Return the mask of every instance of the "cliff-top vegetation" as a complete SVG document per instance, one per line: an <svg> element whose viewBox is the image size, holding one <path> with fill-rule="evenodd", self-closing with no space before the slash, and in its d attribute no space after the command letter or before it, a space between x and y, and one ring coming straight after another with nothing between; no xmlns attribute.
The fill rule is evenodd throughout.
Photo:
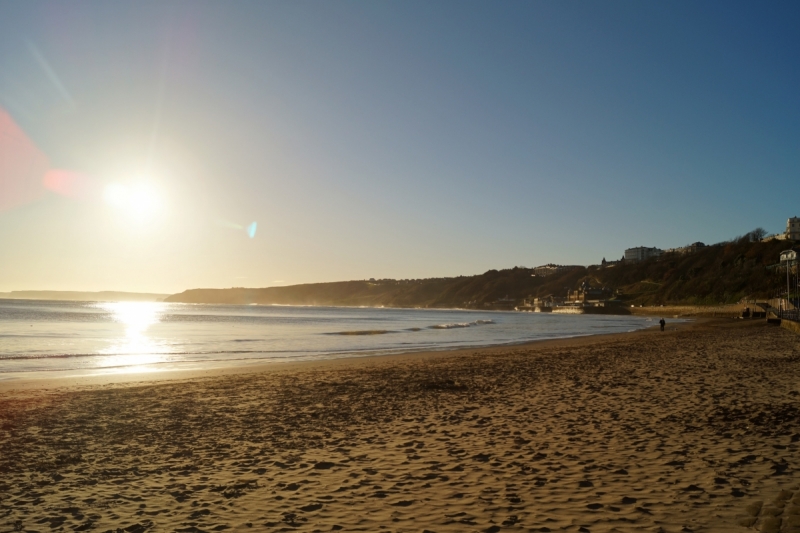
<svg viewBox="0 0 800 533"><path fill-rule="evenodd" d="M511 306L530 296L564 296L585 282L594 287L607 287L623 304L672 304L713 305L737 302L744 298L767 298L775 296L785 285L785 273L770 266L778 262L780 252L791 245L785 241L760 242L750 234L733 240L702 248L694 253L666 253L659 258L638 262L623 262L604 268L598 265L577 268L545 277L536 276L531 268L517 267L501 270L490 270L480 275L408 280L381 279L295 285L286 287L211 289L194 289L168 297L165 301L197 303L313 305L460 308L482 308Z"/></svg>

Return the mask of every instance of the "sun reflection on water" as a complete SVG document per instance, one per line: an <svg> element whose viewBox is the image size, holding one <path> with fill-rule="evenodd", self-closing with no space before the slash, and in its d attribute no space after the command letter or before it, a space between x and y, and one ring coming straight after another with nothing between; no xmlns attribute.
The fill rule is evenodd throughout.
<svg viewBox="0 0 800 533"><path fill-rule="evenodd" d="M114 340L110 346L99 351L100 354L113 356L113 366L124 366L145 365L161 362L165 360L164 352L167 347L161 342L156 341L147 334L149 327L159 323L166 309L166 304L158 302L109 302L96 305L101 309L111 313L113 321L120 324L124 327L124 335Z"/></svg>

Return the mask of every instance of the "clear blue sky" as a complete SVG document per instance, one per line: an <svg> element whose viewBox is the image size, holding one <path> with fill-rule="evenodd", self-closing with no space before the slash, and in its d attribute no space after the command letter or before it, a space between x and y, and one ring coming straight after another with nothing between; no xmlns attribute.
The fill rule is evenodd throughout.
<svg viewBox="0 0 800 533"><path fill-rule="evenodd" d="M771 232L782 231L788 217L800 214L800 2L462 1L17 2L0 0L0 105L56 168L79 173L99 191L114 183L130 193L145 182L145 199L110 201L107 194L65 195L48 191L0 210L0 291L23 289L177 291L197 287L259 286L375 277L410 278L449 276L546 263L588 264L621 257L625 248L640 245L668 248L696 241L719 242L761 226ZM251 239L245 230L255 220L258 230ZM137 211L139 200L156 207Z"/></svg>

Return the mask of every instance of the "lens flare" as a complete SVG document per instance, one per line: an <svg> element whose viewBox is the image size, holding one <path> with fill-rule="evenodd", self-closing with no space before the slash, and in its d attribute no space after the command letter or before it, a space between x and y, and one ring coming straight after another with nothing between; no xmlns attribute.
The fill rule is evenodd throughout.
<svg viewBox="0 0 800 533"><path fill-rule="evenodd" d="M245 227L237 223L222 219L218 219L216 222L219 226L224 228L229 229L240 231L244 231L248 236L251 240L255 237L257 229L257 223L255 220Z"/></svg>
<svg viewBox="0 0 800 533"><path fill-rule="evenodd" d="M48 158L27 136L24 132L14 121L10 115L0 108L0 211L6 210L30 203L39 198L45 191L41 181L50 166Z"/></svg>
<svg viewBox="0 0 800 533"><path fill-rule="evenodd" d="M45 188L53 192L66 197L76 199L86 199L92 196L93 188L92 180L86 175L62 169L49 169L44 176L43 181Z"/></svg>

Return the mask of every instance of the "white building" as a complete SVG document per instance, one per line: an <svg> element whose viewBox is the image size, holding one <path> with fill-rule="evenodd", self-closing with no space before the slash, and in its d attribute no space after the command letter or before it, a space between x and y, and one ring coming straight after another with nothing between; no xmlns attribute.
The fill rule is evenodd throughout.
<svg viewBox="0 0 800 533"><path fill-rule="evenodd" d="M796 241L800 240L800 217L792 217L787 220L787 225L785 234L787 239Z"/></svg>
<svg viewBox="0 0 800 533"><path fill-rule="evenodd" d="M545 277L554 274L559 273L578 268L584 268L576 265L557 265L552 263L536 267L533 270L535 276Z"/></svg>
<svg viewBox="0 0 800 533"><path fill-rule="evenodd" d="M642 261L654 257L659 257L663 252L662 250L654 247L636 247L625 250L625 261Z"/></svg>
<svg viewBox="0 0 800 533"><path fill-rule="evenodd" d="M704 243L698 241L689 245L682 247L667 249L661 253L666 253L687 254L696 253L699 249L707 247Z"/></svg>

